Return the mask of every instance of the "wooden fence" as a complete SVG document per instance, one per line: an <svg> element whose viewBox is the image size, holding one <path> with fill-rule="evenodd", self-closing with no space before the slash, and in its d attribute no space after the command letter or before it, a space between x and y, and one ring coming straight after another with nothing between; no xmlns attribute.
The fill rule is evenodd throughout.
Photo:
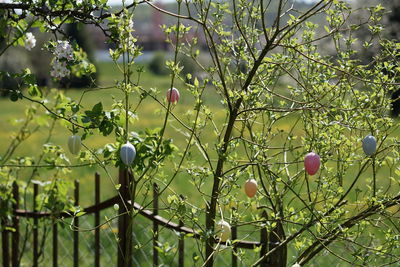
<svg viewBox="0 0 400 267"><path fill-rule="evenodd" d="M2 261L4 267L15 267L19 265L21 259L20 250L20 219L33 219L32 244L33 249L32 266L38 266L39 252L39 240L38 236L39 218L46 218L55 222L52 227L52 266L58 266L58 225L55 218L66 218L75 216L70 212L54 213L44 212L36 210L36 198L39 193L38 183L33 185L33 211L19 209L19 190L18 185L14 182L12 191L15 201L13 204L13 215L10 221L2 218L1 222L4 230L2 232ZM120 194L104 201L100 202L100 175L95 173L95 204L82 210L86 213L80 217L75 217L73 224L74 228L78 229L80 218L93 214L95 219L94 258L95 267L100 266L100 226L100 212L119 203L118 230L118 258L117 267L125 266L126 260L125 253L131 256L132 244L128 234L130 218L126 211L125 205L130 205L129 196L129 187L128 187L130 176L126 170L120 170L119 174ZM159 262L159 257L157 247L159 236L159 226L174 230L180 233L178 237L178 266L184 266L185 234L189 234L193 238L200 239L200 234L195 230L183 225L182 221L175 223L158 215L159 207L158 199L159 195L159 189L157 184L153 184L153 196L152 211L144 208L137 203L133 203L135 209L142 216L153 222L153 266L158 266ZM265 228L260 230L260 242L247 241L241 240L233 242L233 246L231 262L231 266L236 267L238 263L236 254L237 248L252 249L261 246L260 254L264 255L267 250L268 238ZM79 267L79 231L73 231L73 267ZM75 181L74 195L75 201L75 205L79 206L79 182ZM237 240L237 228L234 224L232 227L232 240ZM259 266L268 266L268 258ZM130 260L128 265L132 267L132 261Z"/></svg>

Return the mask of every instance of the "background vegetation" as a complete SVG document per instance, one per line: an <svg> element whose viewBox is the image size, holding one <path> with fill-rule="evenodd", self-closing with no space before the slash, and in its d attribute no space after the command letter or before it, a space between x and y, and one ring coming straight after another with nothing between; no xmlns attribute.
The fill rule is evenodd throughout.
<svg viewBox="0 0 400 267"><path fill-rule="evenodd" d="M68 1L68 8L79 13L67 12L59 0L50 7L66 22L84 22L105 28L112 61L97 63L98 78L82 89L74 89L56 80L49 80L46 87L38 86L41 66L32 72L19 67L2 70L2 77L14 77L17 82L6 91L11 99L1 99L2 115L0 136L6 145L0 146L0 176L2 184L2 218L11 217L10 184L16 180L24 191L24 197L31 198L30 184L35 181L41 183L40 209L56 212L72 208L72 180L78 177L82 185L82 207L92 203L93 173L99 171L102 178L102 199L118 194L117 169L124 166L119 157L119 148L129 140L139 151L135 163L127 167L135 178L130 189L132 199L144 205L151 205L151 186L154 181L162 187L161 215L173 221L181 220L201 233L202 240L187 239L187 264L203 266L228 265L234 239L223 245L214 226L221 219L240 226L238 239L259 240L261 228L268 233L268 249L260 256L260 249L237 251L242 266L257 265L265 258L271 266L316 265L370 266L399 264L399 149L397 120L389 115L398 83L400 44L395 40L388 40L382 24L386 17L384 7L380 5L357 9L342 1L319 1L313 4L294 6L291 1L255 1L251 7L244 1L223 2L211 1L178 2L172 6L158 6L148 1L122 9L107 9L102 1L84 2L83 6ZM134 34L136 14L149 18L149 9L167 17L164 32L170 48L169 55L156 54L150 64L137 62L144 42L139 31ZM9 55L5 45L24 45L24 33L34 26L49 32L51 40L63 39L62 27L50 27L45 19L30 26L16 14L2 11L2 22L8 27L15 26L16 31L3 31L2 60ZM147 223L129 208L133 224L134 262L149 263L152 234ZM166 266L176 262L176 235L163 229L158 248ZM104 219L103 249L116 251L115 220L108 220L116 211L111 209ZM306 174L303 165L304 154L315 150L322 158L322 167L315 177ZM92 68L87 68L88 54L75 45L76 60L69 67L90 77ZM84 147L77 157L67 151L67 138L74 133L82 136ZM369 157L362 149L362 139L371 133L378 141L377 152ZM243 191L243 183L250 178L258 180L259 188L256 198L248 198ZM165 101L165 91L171 87L179 88L182 97L176 105ZM108 14L105 25L98 23L97 18L81 14L81 9L86 14ZM92 238L90 228L82 226L83 240L90 244ZM42 14L28 3L25 9L41 19ZM61 188L54 202L49 198L56 187ZM42 221L43 227L48 229L55 221ZM35 68L35 63L21 62L23 66ZM106 261L115 262L115 253L111 253ZM71 233L67 226L62 238L67 238ZM25 236L29 236L31 225L27 222ZM82 262L90 264L90 257L83 257ZM46 43L50 53L54 44ZM58 220L66 227L70 221ZM89 244L84 252L91 253ZM8 9L0 3L0 10ZM141 13L141 5L148 7ZM24 208L31 208L28 200ZM47 237L44 229L42 240Z"/></svg>

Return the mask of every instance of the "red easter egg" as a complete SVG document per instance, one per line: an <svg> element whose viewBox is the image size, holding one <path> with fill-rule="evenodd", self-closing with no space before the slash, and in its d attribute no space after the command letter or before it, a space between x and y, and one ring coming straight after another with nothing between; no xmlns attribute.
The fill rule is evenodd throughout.
<svg viewBox="0 0 400 267"><path fill-rule="evenodd" d="M180 97L180 93L179 93L178 89L174 88L168 90L166 95L168 103L169 102L174 103L174 104L178 102Z"/></svg>
<svg viewBox="0 0 400 267"><path fill-rule="evenodd" d="M320 167L320 156L314 152L310 152L305 156L304 163L305 168L306 172L310 175L313 175L317 173Z"/></svg>
<svg viewBox="0 0 400 267"><path fill-rule="evenodd" d="M251 198L254 197L257 192L257 186L258 188L257 181L253 179L248 179L250 180L247 180L244 186L244 189L247 196Z"/></svg>

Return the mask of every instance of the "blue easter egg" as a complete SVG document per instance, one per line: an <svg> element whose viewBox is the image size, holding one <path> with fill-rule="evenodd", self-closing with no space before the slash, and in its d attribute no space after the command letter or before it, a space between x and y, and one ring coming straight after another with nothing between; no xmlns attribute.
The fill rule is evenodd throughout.
<svg viewBox="0 0 400 267"><path fill-rule="evenodd" d="M377 142L375 137L371 135L369 135L365 137L362 142L363 149L366 155L370 156L374 154L376 151Z"/></svg>
<svg viewBox="0 0 400 267"><path fill-rule="evenodd" d="M136 156L136 151L134 146L129 142L128 142L122 146L120 150L120 157L123 163L128 166L131 165L134 160Z"/></svg>

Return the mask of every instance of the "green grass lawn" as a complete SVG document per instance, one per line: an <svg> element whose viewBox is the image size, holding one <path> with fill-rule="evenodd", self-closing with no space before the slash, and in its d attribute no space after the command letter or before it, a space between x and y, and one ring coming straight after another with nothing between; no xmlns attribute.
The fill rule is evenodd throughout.
<svg viewBox="0 0 400 267"><path fill-rule="evenodd" d="M116 88L106 89L100 88L113 86L117 80L122 80L122 75L118 68L112 63L99 63L99 82L100 89L87 92L82 99L82 103L85 109L89 109L98 102L102 102L104 109L109 110L113 102L113 98L119 100L123 99L123 93ZM33 104L26 100L12 102L5 98L0 100L3 118L0 122L0 126L4 130L0 131L0 138L7 141L4 146L0 146L0 156L4 153L11 136L20 128L26 107ZM142 132L147 128L153 129L162 127L165 112L159 104L148 97L142 103L137 113L138 118L130 127L130 131ZM94 180L94 172L99 171L103 178L102 199L112 196L116 193L109 179L99 167L84 167L82 168L73 168L67 176L71 179L79 179L83 191L92 191ZM174 86L180 89L181 97L179 104L173 108L173 112L188 125L193 124L187 112L193 114L194 99L184 87L184 83L177 79ZM15 152L15 156L38 156L44 142L47 137L47 127L42 127L21 146ZM145 89L156 88L160 91L160 100L164 99L165 91L170 87L171 79L169 75L157 76L148 71L141 73L140 85ZM219 127L224 122L226 113L221 107L216 93L207 91L204 95L204 102L213 110L214 118ZM49 143L60 145L70 157L72 164L78 164L77 160L68 152L67 141L71 133L64 127L57 125ZM165 138L172 138L176 146L183 150L186 145L187 139L180 131L182 126L171 118L166 131ZM113 142L114 134L104 138L101 134L94 134L84 144L93 149L98 149L108 143ZM178 192L186 190L192 186L189 182L186 174L184 178L177 177L179 182L173 184L173 189L178 189ZM73 89L64 90L65 95L77 101L81 98L83 90ZM211 133L212 130L208 127L209 133L203 135L204 141L212 145L217 135ZM88 194L83 194L81 200L83 206L92 204L93 197ZM135 107L139 99L138 93L132 93L130 99ZM38 114L45 114L43 107L38 107ZM167 176L172 172L172 168L164 168ZM36 179L45 180L51 179L51 177L36 177ZM114 178L117 174L117 170L110 168ZM23 173L29 176L29 170ZM212 90L211 87L205 90Z"/></svg>
<svg viewBox="0 0 400 267"><path fill-rule="evenodd" d="M101 183L101 199L104 200L115 195L116 191L113 184L102 169L98 167L73 168L70 173L60 175L70 180L79 179L81 186L81 206L87 206L92 205L94 200L94 173L99 172L102 178ZM26 107L32 104L24 99L15 103L5 99L0 99L2 115L0 137L4 144L0 146L0 156L5 152L11 136L20 126L19 119L23 118ZM159 104L148 97L142 104L137 113L138 119L130 127L131 131L141 132L148 128L152 129L161 127L166 113ZM169 189L165 192L161 201L163 206L167 206L165 198L173 192L184 195L189 203L201 208L205 208L205 202L203 197L193 185L189 176L185 170L181 170ZM89 92L84 95L83 102L85 109L89 109L98 102L102 102L105 110L110 109L113 99L122 99L123 95L119 90L112 88L110 89L101 89ZM191 125L193 118L187 115L188 111L193 113L194 99L181 81L177 81L174 86L180 89L181 95L181 101L173 109L174 113L187 124ZM15 156L37 156L40 152L47 133L46 128L42 127L21 146L16 151ZM169 76L156 76L145 70L141 75L141 84L145 89L156 88L161 91L159 99L163 99L166 91L170 86L171 80ZM109 87L114 85L115 81L123 79L121 73L113 63L99 63L99 87ZM207 87L203 99L213 112L215 122L220 128L225 121L226 114L221 105L219 99L211 87ZM171 118L168 125L165 137L173 139L176 146L180 148L179 154L187 144L187 137L180 133L181 125ZM61 146L67 151L67 140L71 133L64 127L57 125L51 138L50 142ZM97 149L102 147L106 144L113 141L114 136L104 137L96 133L84 143L92 149ZM214 149L215 141L217 137L211 126L205 128L202 138L204 143L208 143L210 151ZM288 131L296 120L296 116L289 116L274 126L275 131ZM174 171L173 165L177 163L173 159L167 161L166 165L154 176L158 179L163 176L168 178ZM69 89L64 93L76 101L80 98L83 90ZM112 246L109 240L113 238L112 227L103 229L108 237L103 241ZM345 187L351 183L353 175L357 172L356 166L344 182ZM53 172L47 174L33 178L44 181L51 180ZM190 240L192 248L188 253L188 258L192 257L193 252L196 251L195 242ZM115 168L109 167L110 172L116 184L117 172ZM18 178L22 180L29 175L29 169L20 173ZM133 93L130 100L136 104L140 97L137 93ZM176 235L167 235L166 241L174 242ZM258 239L258 233L253 233L245 238ZM385 177L387 170L383 169L379 172L379 177ZM300 163L296 166L289 167L291 171L302 168ZM77 163L77 159L67 152L70 157L72 164ZM221 265L229 256L229 252L225 251L226 257L221 258ZM193 156L197 161L201 157L199 153L194 152ZM362 179L370 178L370 172L363 174ZM302 136L301 127L294 134L298 136ZM246 212L257 212L254 206ZM366 188L366 182L360 184L360 188ZM277 138L274 145L284 141ZM216 160L216 154L211 153L212 160ZM44 114L44 110L40 107L38 113ZM151 250L150 245L145 245L146 250ZM206 189L212 181L206 181ZM146 261L148 254L141 257ZM238 188L232 193L236 193L242 189ZM312 184L316 178L311 178ZM245 153L239 149L238 153ZM230 208L228 203L225 208ZM65 233L66 239L69 233ZM111 262L116 258L110 258ZM291 254L297 253L293 250ZM170 257L166 255L166 260Z"/></svg>
<svg viewBox="0 0 400 267"><path fill-rule="evenodd" d="M102 178L101 183L101 201L115 195L116 191L113 184L102 169L95 167L72 168L70 172L59 176L71 181L78 179L80 183L80 202L83 207L92 205L94 201L94 173L99 172ZM11 102L8 98L0 99L2 114L0 137L5 140L4 145L0 147L0 156L6 149L11 137L20 127L25 114L25 109L33 104L26 100ZM148 128L152 129L161 127L165 116L165 112L160 105L153 100L146 98L138 111L138 120L129 127L131 131L141 132ZM200 195L190 182L188 175L184 171L179 174L169 190L165 191L166 196L174 192L189 196L188 201L193 204L204 207L204 203ZM85 108L89 109L98 102L102 102L104 109L110 109L113 99L123 99L122 91L112 88L92 91L85 94L82 102ZM46 127L42 127L33 135L26 140L15 152L15 156L38 156L48 133ZM193 110L194 99L184 87L182 82L177 80L174 86L180 89L181 97L179 104L172 109L174 113L190 125L191 121L186 113ZM156 88L161 91L160 99L164 98L165 92L170 86L171 80L170 76L156 76L146 70L141 76L141 84L145 89ZM106 87L113 86L117 80L122 80L122 75L113 63L99 63L99 87ZM114 237L113 231L117 228L115 221L110 227L102 227L102 243L107 249L102 259L111 263L115 261L116 249L115 243L110 242ZM188 138L176 130L182 127L172 119L168 125L165 138L173 138L174 144L182 150L186 144ZM204 102L210 106L214 112L214 119L220 125L224 122L225 114L214 92L206 92ZM60 145L67 152L67 140L71 133L61 125L57 125L50 140L52 144ZM150 234L142 234L151 230L146 228L148 224L142 221L144 231L138 231L137 237L144 245L145 253L137 251L139 255L138 260L147 262L151 254L151 247L147 243ZM97 149L114 140L113 134L107 138L99 134L95 134L84 143L92 149ZM65 95L77 101L82 95L83 90L73 89L64 90ZM70 257L63 257L63 262L67 264L71 260L70 242L64 242L60 250ZM54 172L50 171L33 178L36 180L49 181L53 179ZM162 173L167 177L173 173L172 162L169 162L167 168L161 168L158 176ZM59 231L61 240L67 240L71 238L71 231L67 228ZM174 242L176 236L168 230L162 230L165 239ZM25 169L20 172L19 179L23 180L30 175L31 169ZM189 241L188 258L195 252L195 241ZM109 171L117 184L117 169L110 167ZM94 240L91 232L83 234L88 244ZM216 134L205 134L205 141L212 143ZM88 265L92 264L92 258L85 258L80 261ZM136 103L139 97L135 92L131 97L131 102ZM171 260L171 255L160 255L166 263ZM83 253L90 251L90 246L83 245L82 249ZM72 164L79 162L68 152ZM43 108L39 107L38 114L45 114ZM90 228L88 221L84 220L85 228ZM29 256L22 261L27 263L31 260ZM32 188L28 192L28 201L31 197ZM107 212L101 216L107 215L111 216L113 211ZM50 248L46 248L46 253L51 254ZM29 203L27 208L31 209Z"/></svg>
<svg viewBox="0 0 400 267"><path fill-rule="evenodd" d="M82 168L73 168L70 172L59 176L71 181L79 178L81 193L81 206L85 207L94 204L94 173L99 172L102 178L101 183L101 201L115 195L116 191L113 184L102 169L98 167L84 167ZM5 140L4 145L0 147L0 156L5 152L11 136L20 128L26 107L33 104L26 100L11 102L8 98L0 99L2 114L0 137ZM160 105L153 100L145 99L138 111L138 119L129 129L138 132L143 131L147 128L152 129L161 127L165 116L165 112ZM182 169L169 189L164 194L162 202L166 206L165 198L173 192L185 195L189 203L204 208L205 204L200 193L193 187L189 175ZM123 99L122 91L112 88L92 91L85 94L82 102L85 108L89 109L98 102L102 102L104 109L110 109L113 99ZM38 156L48 133L46 127L42 127L16 150L15 156ZM191 110L193 114L194 99L186 89L181 81L177 80L174 86L180 89L181 97L179 104L173 108L173 112L187 124L191 125L192 121L186 113ZM170 86L171 80L170 76L156 76L146 70L141 76L141 84L145 89L156 88L160 91L160 99L164 98L165 92ZM122 75L116 66L112 63L99 63L99 87L106 87L113 86L117 80L122 80ZM204 100L205 104L209 105L213 113L214 119L219 127L224 123L226 113L221 107L219 99L210 87L206 89ZM165 137L173 139L176 146L182 151L186 145L187 137L182 134L179 129L182 128L179 123L172 119L168 123ZM49 143L59 145L67 152L67 138L72 134L64 127L57 124ZM107 138L99 134L95 134L84 143L92 149L97 149L114 140L113 134ZM102 237L102 243L107 244L108 249L115 252L116 248L109 240L114 238L112 232L116 226L114 223L112 227L104 227ZM212 147L217 137L209 126L202 136L203 140ZM163 175L168 178L174 171L173 166L174 162L169 161L166 167L160 169L156 176ZM65 90L65 95L77 101L82 95L83 90L73 89ZM33 178L36 180L49 181L53 179L54 171L50 171ZM189 241L188 258L191 258L196 249L195 241ZM176 238L174 234L168 234L169 230L162 230L166 239L173 243ZM23 180L30 175L30 169L20 171L19 179ZM145 261L151 250L148 244L143 249L148 250L145 254L141 253L139 258ZM66 228L60 232L62 238L70 239L70 230ZM115 184L117 181L117 169L110 167L109 169ZM138 239L145 243L149 235L138 234ZM139 98L138 94L132 93L131 102L136 103ZM92 234L84 233L89 243L93 238ZM68 152L72 164L79 162ZM71 244L65 243L63 247L67 253ZM90 265L91 259L82 259L83 263ZM163 255L165 261L171 260L171 255ZM43 108L39 107L38 114L45 114ZM28 201L31 196L31 187L28 193ZM91 247L82 247L83 252ZM88 222L84 220L87 228L89 228ZM229 253L224 252L229 260ZM225 256L219 260L226 261ZM116 258L110 257L111 262ZM117 253L108 253L112 256ZM67 262L70 257L63 260ZM24 260L29 262L29 257ZM283 128L287 127L282 123Z"/></svg>

